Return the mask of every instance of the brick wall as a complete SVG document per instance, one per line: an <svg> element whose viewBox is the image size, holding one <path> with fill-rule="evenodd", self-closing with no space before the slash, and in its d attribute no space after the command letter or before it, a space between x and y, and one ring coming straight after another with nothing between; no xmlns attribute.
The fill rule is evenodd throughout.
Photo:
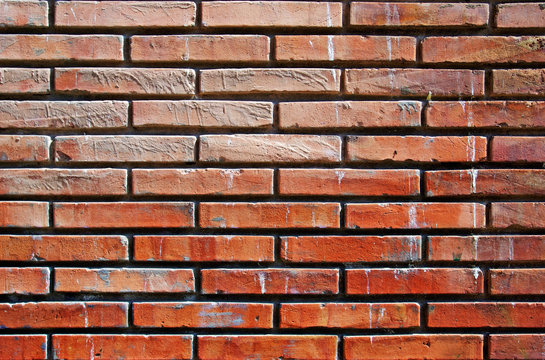
<svg viewBox="0 0 545 360"><path fill-rule="evenodd" d="M490 2L264 1L82 1L0 0L0 359L404 359L545 359L545 35L545 3Z"/></svg>

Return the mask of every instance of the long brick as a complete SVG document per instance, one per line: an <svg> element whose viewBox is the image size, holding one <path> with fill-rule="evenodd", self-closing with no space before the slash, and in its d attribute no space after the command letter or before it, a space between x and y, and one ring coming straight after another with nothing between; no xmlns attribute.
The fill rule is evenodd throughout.
<svg viewBox="0 0 545 360"><path fill-rule="evenodd" d="M180 62L195 61L218 62L261 62L269 60L270 46L269 37L261 35L166 35L164 36L135 36L131 38L131 60L136 62L140 61L147 62Z"/></svg>
<svg viewBox="0 0 545 360"><path fill-rule="evenodd" d="M430 162L477 162L485 160L487 155L487 138L480 136L349 136L347 139L347 161L407 161Z"/></svg>
<svg viewBox="0 0 545 360"><path fill-rule="evenodd" d="M195 70L191 69L145 68L55 68L55 88L58 92L81 94L143 95L187 95L195 93Z"/></svg>
<svg viewBox="0 0 545 360"><path fill-rule="evenodd" d="M342 4L335 2L319 2L289 1L211 1L202 3L202 24L206 27L278 27L282 28L291 27L322 28L337 28L342 26Z"/></svg>
<svg viewBox="0 0 545 360"><path fill-rule="evenodd" d="M421 259L421 238L418 236L291 236L281 238L281 246L280 253L284 261L293 262L337 262L341 263L360 262L404 262L417 261Z"/></svg>
<svg viewBox="0 0 545 360"><path fill-rule="evenodd" d="M273 193L273 169L215 169L207 168L203 169L132 169L133 187L133 193L139 195L267 195Z"/></svg>
<svg viewBox="0 0 545 360"><path fill-rule="evenodd" d="M100 202L84 203L54 203L54 217L55 227L62 228L128 228L135 227L164 228L168 227L172 228L189 227L194 227L194 207L193 203L185 202Z"/></svg>
<svg viewBox="0 0 545 360"><path fill-rule="evenodd" d="M128 239L124 236L77 235L0 235L0 261L94 261L124 261L128 260Z"/></svg>
<svg viewBox="0 0 545 360"><path fill-rule="evenodd" d="M347 101L337 102L326 101L322 102L280 102L279 107L279 127L287 129L299 129L346 128L389 127L411 127L420 126L421 112L422 106L420 102L412 101Z"/></svg>
<svg viewBox="0 0 545 360"><path fill-rule="evenodd" d="M416 303L289 303L281 304L280 313L280 328L308 328L312 327L327 328L347 328L366 329L389 328L406 328L419 326L420 322L420 306Z"/></svg>
<svg viewBox="0 0 545 360"><path fill-rule="evenodd" d="M127 317L128 311L128 303L120 302L29 302L27 303L4 303L0 304L0 325L4 328L91 328L120 328L127 327L128 323Z"/></svg>
<svg viewBox="0 0 545 360"><path fill-rule="evenodd" d="M403 268L399 269L352 269L346 270L346 293L356 295L401 294L483 294L484 282L482 271L478 268L468 268L464 269L452 268Z"/></svg>
<svg viewBox="0 0 545 360"><path fill-rule="evenodd" d="M441 3L415 3L381 2L352 2L350 6L350 25L381 27L468 27L485 26L488 22L488 18L489 8L488 4Z"/></svg>
<svg viewBox="0 0 545 360"><path fill-rule="evenodd" d="M484 228L486 220L485 211L485 205L476 203L430 203L421 202L417 203L371 203L349 204L345 204L346 220L346 227L355 229L359 228L370 229L383 229L387 228L400 229L418 229L422 228L437 229L460 228Z"/></svg>
<svg viewBox="0 0 545 360"><path fill-rule="evenodd" d="M269 102L231 101L185 100L187 101L133 101L133 126L138 127L165 127L188 128L225 128L229 129L242 128L270 128L273 124L273 104Z"/></svg>
<svg viewBox="0 0 545 360"><path fill-rule="evenodd" d="M2 49L2 59L5 61L69 61L74 60L81 61L110 62L123 60L123 37L114 35L59 35L55 34L41 35L32 35L0 35L0 49Z"/></svg>
<svg viewBox="0 0 545 360"><path fill-rule="evenodd" d="M273 304L213 302L172 302L168 303L162 302L160 303L133 303L134 319L134 324L139 327L156 328L154 327L167 328L264 328L262 329L272 328Z"/></svg>
<svg viewBox="0 0 545 360"><path fill-rule="evenodd" d="M47 335L0 335L0 358L15 360L37 359L41 359L45 360L47 357Z"/></svg>
<svg viewBox="0 0 545 360"><path fill-rule="evenodd" d="M47 94L50 90L50 69L8 68L0 68L0 94Z"/></svg>
<svg viewBox="0 0 545 360"><path fill-rule="evenodd" d="M545 96L545 69L519 69L501 70L497 69L492 71L492 95L503 96Z"/></svg>
<svg viewBox="0 0 545 360"><path fill-rule="evenodd" d="M0 268L0 294L49 294L49 278L50 272L48 268L20 267L18 268L11 267L7 268Z"/></svg>
<svg viewBox="0 0 545 360"><path fill-rule="evenodd" d="M545 284L545 269L490 269L490 293L493 295L543 295L545 292L544 288Z"/></svg>
<svg viewBox="0 0 545 360"><path fill-rule="evenodd" d="M373 360L377 359L390 360L406 360L420 358L424 359L428 358L433 359L454 360L458 359L477 360L483 359L483 335L437 334L412 334L410 335L395 335L349 336L344 338L344 352L346 360Z"/></svg>
<svg viewBox="0 0 545 360"><path fill-rule="evenodd" d="M49 148L51 144L51 139L49 136L27 135L0 135L0 162L44 162L49 160Z"/></svg>
<svg viewBox="0 0 545 360"><path fill-rule="evenodd" d="M200 226L206 228L268 228L272 229L277 228L339 228L340 224L340 205L337 203L318 203L314 202L310 203L294 202L282 203L278 202L274 203L270 202L254 203L213 203L200 203L199 207L200 217Z"/></svg>
<svg viewBox="0 0 545 360"><path fill-rule="evenodd" d="M469 101L443 102L431 101L425 111L426 125L432 127L475 128L488 127L527 128L541 128L545 127L545 102L539 101Z"/></svg>
<svg viewBox="0 0 545 360"><path fill-rule="evenodd" d="M545 354L542 352L545 347L545 335L541 334L491 334L489 340L489 353L490 359L498 360L517 359L527 359L529 358L538 360L545 359Z"/></svg>
<svg viewBox="0 0 545 360"><path fill-rule="evenodd" d="M545 162L545 137L504 136L494 136L491 141L491 160L499 162Z"/></svg>
<svg viewBox="0 0 545 360"><path fill-rule="evenodd" d="M309 295L314 294L337 294L339 291L339 273L338 269L304 269L298 268L296 269L207 269L201 270L201 291L205 294L277 294L288 295L305 294Z"/></svg>
<svg viewBox="0 0 545 360"><path fill-rule="evenodd" d="M91 335L59 335L55 334L52 338L52 346L54 359L76 360L91 357L95 359L107 359L120 358L128 360L142 360L147 359L151 360L184 359L192 359L192 343L193 337L190 335L99 335L95 334Z"/></svg>
<svg viewBox="0 0 545 360"><path fill-rule="evenodd" d="M125 128L128 124L128 102L115 101L18 101L5 100L0 102L0 128L8 128L35 129L39 128L48 129L64 129Z"/></svg>
<svg viewBox="0 0 545 360"><path fill-rule="evenodd" d="M490 226L500 228L516 227L529 228L545 228L545 202L495 202L491 204L490 222Z"/></svg>
<svg viewBox="0 0 545 360"><path fill-rule="evenodd" d="M432 327L457 328L477 328L481 327L494 328L512 328L541 327L545 326L543 319L545 315L545 303L509 302L461 302L451 303L447 302L441 303L434 302L428 304L428 317L427 326Z"/></svg>
<svg viewBox="0 0 545 360"><path fill-rule="evenodd" d="M60 162L81 162L85 163L94 162L122 163L131 162L148 163L152 162L169 163L177 163L194 162L196 137L190 136L160 136L138 135L125 135L117 136L113 135L101 136L96 136L58 136L55 140L55 161Z"/></svg>
<svg viewBox="0 0 545 360"><path fill-rule="evenodd" d="M279 193L283 195L305 195L309 196L316 195L375 196L413 196L420 193L420 176L418 170L378 170L356 169L280 169L278 181Z"/></svg>
<svg viewBox="0 0 545 360"><path fill-rule="evenodd" d="M49 205L47 202L15 201L2 201L0 204L0 228L2 227L41 228L49 226Z"/></svg>
<svg viewBox="0 0 545 360"><path fill-rule="evenodd" d="M276 41L276 60L285 61L409 61L414 62L416 59L416 40L414 37L398 36L370 36L348 35L283 35L275 37Z"/></svg>
<svg viewBox="0 0 545 360"><path fill-rule="evenodd" d="M380 68L378 69L347 69L344 73L345 78L344 93L349 94L375 96L448 97L473 96L484 96L484 70L432 69Z"/></svg>
<svg viewBox="0 0 545 360"><path fill-rule="evenodd" d="M48 18L48 1L32 0L5 0L2 2L3 10L0 16L0 28L5 27L9 28L20 27L44 27L49 25Z"/></svg>
<svg viewBox="0 0 545 360"><path fill-rule="evenodd" d="M58 1L55 5L55 25L59 27L80 28L143 28L176 27L181 28L195 25L196 9L195 3L183 1L167 1L163 2L149 1L102 1L98 3L94 1Z"/></svg>
<svg viewBox="0 0 545 360"><path fill-rule="evenodd" d="M201 93L206 94L253 94L270 93L274 94L307 93L330 94L339 93L340 89L340 83L341 71L337 69L299 68L244 68L242 69L220 69L202 70L200 83Z"/></svg>
<svg viewBox="0 0 545 360"><path fill-rule="evenodd" d="M199 161L214 162L270 163L326 163L339 162L341 158L341 138L336 136L273 134L238 134L236 135L204 135L200 137Z"/></svg>
<svg viewBox="0 0 545 360"><path fill-rule="evenodd" d="M545 23L545 14L543 10L543 4L537 3L506 3L497 5L496 20L496 27L501 28L543 28Z"/></svg>

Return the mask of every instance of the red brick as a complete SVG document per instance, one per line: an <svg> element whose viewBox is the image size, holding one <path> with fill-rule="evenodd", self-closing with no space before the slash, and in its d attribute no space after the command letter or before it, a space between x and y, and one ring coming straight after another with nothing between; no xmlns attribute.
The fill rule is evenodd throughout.
<svg viewBox="0 0 545 360"><path fill-rule="evenodd" d="M133 193L139 195L267 195L273 193L273 169L215 169L207 168L205 169L132 169L133 185Z"/></svg>
<svg viewBox="0 0 545 360"><path fill-rule="evenodd" d="M9 28L18 27L44 27L49 25L48 18L48 1L30 0L5 0L2 2L3 10L0 16L0 27L5 27Z"/></svg>
<svg viewBox="0 0 545 360"><path fill-rule="evenodd" d="M479 268L464 269L450 268L403 268L401 269L352 269L346 270L346 293L357 295L400 294L479 294L483 293L484 284L483 275Z"/></svg>
<svg viewBox="0 0 545 360"><path fill-rule="evenodd" d="M289 262L337 262L341 263L356 262L408 262L421 260L421 238L418 236L291 236L289 237L282 237L281 248L280 252L283 260Z"/></svg>
<svg viewBox="0 0 545 360"><path fill-rule="evenodd" d="M195 26L196 6L194 2L176 1L159 2L153 1L102 1L98 3L94 1L58 1L55 5L55 25L59 27L82 28L125 28L129 27L142 28L175 27L182 27Z"/></svg>
<svg viewBox="0 0 545 360"><path fill-rule="evenodd" d="M126 184L126 170L116 169L55 169L42 168L38 169L0 169L0 195L60 195L75 196L86 195L91 196L122 195L127 193Z"/></svg>
<svg viewBox="0 0 545 360"><path fill-rule="evenodd" d="M49 226L49 205L47 202L13 201L2 201L0 204L0 227L20 227L24 228L47 227Z"/></svg>
<svg viewBox="0 0 545 360"><path fill-rule="evenodd" d="M430 162L477 162L486 160L487 152L487 141L486 137L478 136L349 136L347 140L347 160L352 161L407 161Z"/></svg>
<svg viewBox="0 0 545 360"><path fill-rule="evenodd" d="M212 302L174 302L168 303L162 302L160 303L134 303L133 307L134 315L134 324L139 327L183 328L272 328L273 304Z"/></svg>
<svg viewBox="0 0 545 360"><path fill-rule="evenodd" d="M545 53L541 50L545 43L545 37L541 36L524 36L520 37L504 36L457 36L455 37L427 37L422 42L422 60L426 63L483 63L487 64L504 63L522 63L545 62Z"/></svg>
<svg viewBox="0 0 545 360"><path fill-rule="evenodd" d="M488 18L489 8L488 4L439 3L407 3L385 2L352 2L350 12L350 25L381 27L466 27L485 26L488 22Z"/></svg>
<svg viewBox="0 0 545 360"><path fill-rule="evenodd" d="M326 195L367 196L382 196L387 195L408 196L417 195L421 192L419 187L420 176L418 170L378 170L356 169L279 169L279 193L283 195Z"/></svg>
<svg viewBox="0 0 545 360"><path fill-rule="evenodd" d="M432 196L482 195L493 196L524 195L545 195L545 170L507 169L472 169L468 170L455 170L433 171L426 172L425 180L426 182L426 196Z"/></svg>
<svg viewBox="0 0 545 360"><path fill-rule="evenodd" d="M0 68L0 94L47 94L50 90L50 69L34 69L12 68Z"/></svg>
<svg viewBox="0 0 545 360"><path fill-rule="evenodd" d="M2 60L7 61L68 61L72 60L83 61L123 61L123 37L112 35L65 35L49 34L47 35L0 35L0 48L3 49L2 54Z"/></svg>
<svg viewBox="0 0 545 360"><path fill-rule="evenodd" d="M276 60L287 61L401 61L410 61L414 62L416 59L416 39L412 37L398 36L370 36L348 35L287 35L285 36L276 36Z"/></svg>
<svg viewBox="0 0 545 360"><path fill-rule="evenodd" d="M53 335L52 339L54 359L77 360L91 357L94 359L107 359L120 358L128 360L138 360L151 359L155 360L180 359L192 359L192 341L193 337L190 335Z"/></svg>
<svg viewBox="0 0 545 360"><path fill-rule="evenodd" d="M543 5L539 3L510 3L506 4L497 4L496 21L496 27L501 28L543 28L545 25L545 15Z"/></svg>
<svg viewBox="0 0 545 360"><path fill-rule="evenodd" d="M269 102L231 101L185 100L187 101L133 101L133 126L138 127L165 127L188 128L225 128L229 129L242 128L270 128L273 124L273 104Z"/></svg>
<svg viewBox="0 0 545 360"><path fill-rule="evenodd" d="M48 268L37 268L33 267L19 268L10 267L8 268L0 268L0 294L49 294L49 282L50 272Z"/></svg>
<svg viewBox="0 0 545 360"><path fill-rule="evenodd" d="M377 69L346 69L345 74L345 85L344 90L346 94L351 94L371 96L382 96L441 97L480 96L484 95L484 71L480 70L431 69L420 69L381 68Z"/></svg>
<svg viewBox="0 0 545 360"><path fill-rule="evenodd" d="M28 303L4 303L0 304L0 325L4 328L109 328L118 328L127 327L128 323L127 317L128 307L128 303L118 302L30 302Z"/></svg>
<svg viewBox="0 0 545 360"><path fill-rule="evenodd" d="M545 102L537 101L471 101L441 102L431 101L425 111L426 121L426 125L432 127L454 127L469 128L492 127L525 128L541 128L545 127Z"/></svg>
<svg viewBox="0 0 545 360"><path fill-rule="evenodd" d="M86 94L139 95L186 95L195 93L195 71L191 69L143 68L55 68L55 89L60 92Z"/></svg>
<svg viewBox="0 0 545 360"><path fill-rule="evenodd" d="M46 359L47 357L46 351L47 347L47 339L46 335L0 335L0 358L15 360L36 359Z"/></svg>
<svg viewBox="0 0 545 360"><path fill-rule="evenodd" d="M201 70L201 93L206 94L234 94L238 93L245 94L276 93L313 93L330 94L339 93L340 89L340 81L341 71L337 69L281 68L245 68L243 69L221 69Z"/></svg>
<svg viewBox="0 0 545 360"><path fill-rule="evenodd" d="M349 336L344 338L344 352L346 360L374 360L378 359L387 360L432 359L452 360L459 359L476 360L483 359L483 335L433 334L428 335L414 334L410 335L364 336Z"/></svg>
<svg viewBox="0 0 545 360"><path fill-rule="evenodd" d="M499 162L545 162L545 137L534 137L512 136L494 136L491 141L491 160Z"/></svg>
<svg viewBox="0 0 545 360"><path fill-rule="evenodd" d="M432 327L457 328L477 328L481 327L494 328L512 328L541 327L545 326L543 319L545 316L545 303L502 302L464 302L450 303L447 302L443 303L428 303L429 314L427 326Z"/></svg>
<svg viewBox="0 0 545 360"><path fill-rule="evenodd" d="M485 228L485 205L477 203L420 203L371 203L345 204L346 218L346 228L383 229L387 228L398 229L419 229L424 228L435 229L458 228Z"/></svg>
<svg viewBox="0 0 545 360"><path fill-rule="evenodd" d="M489 340L489 353L490 359L498 360L517 359L545 359L545 355L543 351L545 347L545 335L541 334L491 334Z"/></svg>
<svg viewBox="0 0 545 360"><path fill-rule="evenodd" d="M55 227L62 228L125 228L138 227L161 228L171 227L174 228L194 226L194 207L193 203L185 202L102 202L86 203L54 203L54 213Z"/></svg>
<svg viewBox="0 0 545 360"><path fill-rule="evenodd" d="M44 162L49 160L49 148L51 144L51 140L49 136L27 135L0 135L0 162Z"/></svg>
<svg viewBox="0 0 545 360"><path fill-rule="evenodd" d="M270 50L269 37L261 35L168 35L164 36L135 36L131 38L131 60L136 62L140 61L149 62L185 62L189 61L232 62L247 61L251 62L268 61Z"/></svg>
<svg viewBox="0 0 545 360"><path fill-rule="evenodd" d="M294 202L284 203L275 203L267 202L265 203L200 203L200 226L206 228L268 228L272 229L277 228L339 228L340 224L340 205L337 203L298 203Z"/></svg>
<svg viewBox="0 0 545 360"><path fill-rule="evenodd" d="M541 295L545 294L545 269L490 269L490 293L493 295Z"/></svg>
<svg viewBox="0 0 545 360"><path fill-rule="evenodd" d="M541 261L545 260L545 237L540 235L483 235L475 236L433 236L429 237L428 254L428 259L432 261L471 261L486 262L509 261Z"/></svg>
<svg viewBox="0 0 545 360"><path fill-rule="evenodd" d="M202 293L207 294L281 294L285 295L306 294L338 294L339 290L339 273L338 269L304 269L298 268L296 269L207 269L201 270Z"/></svg>
<svg viewBox="0 0 545 360"><path fill-rule="evenodd" d="M280 328L307 328L311 327L330 328L350 328L365 329L388 328L400 328L417 327L420 323L420 306L416 303L294 303L282 304L280 311Z"/></svg>
<svg viewBox="0 0 545 360"><path fill-rule="evenodd" d="M200 161L213 162L271 163L310 163L339 162L341 158L341 138L337 136L311 135L267 134L239 134L237 135L204 135L200 137Z"/></svg>
<svg viewBox="0 0 545 360"><path fill-rule="evenodd" d="M115 163L138 162L176 162L181 163L194 161L196 138L192 136L172 136L111 135L107 136L58 136L55 140L55 161L60 162L106 162Z"/></svg>
<svg viewBox="0 0 545 360"><path fill-rule="evenodd" d="M134 259L138 261L161 261L206 262L218 261L225 262L253 262L274 261L274 238L271 236L236 236L228 235L224 236L220 235L170 236L134 236Z"/></svg>
<svg viewBox="0 0 545 360"><path fill-rule="evenodd" d="M545 228L545 202L497 202L492 203L490 217L490 226L498 228L518 227L529 228Z"/></svg>
<svg viewBox="0 0 545 360"><path fill-rule="evenodd" d="M282 28L293 27L302 27L309 28L318 27L337 28L342 26L342 4L337 2L314 2L292 1L208 1L202 3L202 24L206 27L278 27Z"/></svg>
<svg viewBox="0 0 545 360"><path fill-rule="evenodd" d="M109 128L125 128L128 124L128 102L116 101L73 101L69 102L61 101L14 101L6 100L0 102L0 128L13 128L32 129L36 128L53 129L78 129Z"/></svg>
<svg viewBox="0 0 545 360"><path fill-rule="evenodd" d="M78 235L71 236L63 235L0 235L0 261L113 261L128 260L128 241L126 237L122 236L100 236Z"/></svg>
<svg viewBox="0 0 545 360"><path fill-rule="evenodd" d="M492 70L492 95L503 96L545 96L545 69L511 69L509 70Z"/></svg>
<svg viewBox="0 0 545 360"><path fill-rule="evenodd" d="M420 126L421 110L421 102L411 101L350 101L334 102L328 101L326 102L283 102L279 104L279 127L289 129L299 129L346 128L389 127L411 127Z"/></svg>
<svg viewBox="0 0 545 360"><path fill-rule="evenodd" d="M338 340L337 336L327 335L236 335L228 336L220 335L214 336L210 335L204 336L198 336L198 358L201 360L238 360L249 359L258 354L261 359L282 359L331 360L337 360L337 346Z"/></svg>

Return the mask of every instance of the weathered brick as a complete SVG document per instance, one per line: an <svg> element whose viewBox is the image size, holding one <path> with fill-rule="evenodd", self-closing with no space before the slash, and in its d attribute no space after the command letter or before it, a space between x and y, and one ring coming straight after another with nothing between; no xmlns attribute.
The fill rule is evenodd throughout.
<svg viewBox="0 0 545 360"><path fill-rule="evenodd" d="M280 252L283 260L290 262L337 262L341 263L358 262L404 262L417 261L421 259L421 238L418 236L292 236L288 237L282 237L281 247Z"/></svg>
<svg viewBox="0 0 545 360"><path fill-rule="evenodd" d="M33 267L19 268L10 267L8 268L0 268L0 294L49 294L49 278L50 272L48 268L37 268Z"/></svg>
<svg viewBox="0 0 545 360"><path fill-rule="evenodd" d="M134 319L134 324L140 327L183 328L272 328L273 304L212 302L172 302L168 303L162 302L160 303L133 303Z"/></svg>
<svg viewBox="0 0 545 360"><path fill-rule="evenodd" d="M545 354L542 352L545 347L545 335L541 334L491 334L489 340L489 353L490 359L498 360L517 359L545 359Z"/></svg>
<svg viewBox="0 0 545 360"><path fill-rule="evenodd" d="M17 227L27 228L29 227L34 228L49 227L49 205L47 202L13 201L8 202L3 200L0 204L0 227Z"/></svg>
<svg viewBox="0 0 545 360"><path fill-rule="evenodd" d="M195 93L195 69L142 68L55 68L55 89L60 92L90 94L153 95L186 95Z"/></svg>
<svg viewBox="0 0 545 360"><path fill-rule="evenodd" d="M261 35L166 35L164 36L135 36L131 38L131 60L137 62L180 62L195 61L218 62L239 62L246 61L251 62L268 61L270 50L269 37Z"/></svg>
<svg viewBox="0 0 545 360"><path fill-rule="evenodd" d="M335 2L278 1L208 1L202 3L202 24L206 27L278 27L282 28L291 27L301 27L312 28L316 27L327 28L337 28L342 26L342 4Z"/></svg>
<svg viewBox="0 0 545 360"><path fill-rule="evenodd" d="M543 295L545 292L545 269L491 269L489 274L490 276L490 293L493 295Z"/></svg>
<svg viewBox="0 0 545 360"><path fill-rule="evenodd" d="M92 203L54 203L54 217L55 227L62 228L125 228L138 227L161 228L170 227L174 228L194 226L194 207L193 203L185 202L96 202Z"/></svg>
<svg viewBox="0 0 545 360"><path fill-rule="evenodd" d="M496 20L496 27L501 28L543 28L545 25L545 15L543 3L506 3L497 5Z"/></svg>
<svg viewBox="0 0 545 360"><path fill-rule="evenodd" d="M48 1L32 0L2 0L3 11L0 14L0 28L5 27L9 28L18 27L44 27L49 25L48 18Z"/></svg>
<svg viewBox="0 0 545 360"><path fill-rule="evenodd" d="M490 222L490 226L498 228L518 227L529 228L545 228L545 202L495 202L491 204Z"/></svg>
<svg viewBox="0 0 545 360"><path fill-rule="evenodd" d="M345 78L344 92L350 94L373 96L449 97L472 96L484 96L484 71L478 70L434 69L378 68L380 69L347 69L344 73Z"/></svg>
<svg viewBox="0 0 545 360"><path fill-rule="evenodd" d="M0 304L0 325L4 328L114 328L120 328L127 327L128 323L127 317L128 311L128 303L118 302L29 302L27 303L4 303Z"/></svg>
<svg viewBox="0 0 545 360"><path fill-rule="evenodd" d="M55 334L52 338L52 346L54 359L76 360L90 357L96 359L107 359L120 358L128 360L142 360L146 359L161 360L174 359L192 359L192 341L193 337L190 335L95 335L59 335Z"/></svg>
<svg viewBox="0 0 545 360"><path fill-rule="evenodd" d="M294 202L282 203L277 202L247 203L200 203L199 207L200 215L200 226L206 228L323 228L339 228L340 224L340 205L337 203L315 203L317 202L308 203Z"/></svg>
<svg viewBox="0 0 545 360"><path fill-rule="evenodd" d="M504 136L494 136L491 141L491 160L499 162L545 162L545 137Z"/></svg>
<svg viewBox="0 0 545 360"><path fill-rule="evenodd" d="M317 93L328 94L339 93L340 89L340 83L341 71L337 69L281 68L245 68L243 69L220 69L202 70L200 87L203 94L217 94L221 93L226 94L246 93L250 94L267 93Z"/></svg>
<svg viewBox="0 0 545 360"><path fill-rule="evenodd" d="M338 269L283 269L205 269L201 271L201 291L205 294L281 294L286 295L305 294L309 295L314 294L337 294L339 291L339 273Z"/></svg>
<svg viewBox="0 0 545 360"><path fill-rule="evenodd" d="M55 162L104 162L115 163L138 162L147 163L151 162L174 163L194 162L195 150L196 138L192 136L171 136L125 135L117 136L113 135L103 136L58 136L55 140Z"/></svg>
<svg viewBox="0 0 545 360"><path fill-rule="evenodd" d="M37 359L41 359L45 360L47 357L47 335L0 335L0 358L15 360Z"/></svg>
<svg viewBox="0 0 545 360"><path fill-rule="evenodd" d="M273 169L215 169L207 168L203 169L132 169L133 185L133 193L139 195L265 195L273 193Z"/></svg>
<svg viewBox="0 0 545 360"><path fill-rule="evenodd" d="M414 229L427 228L434 229L457 228L484 228L486 220L484 204L475 203L420 203L371 203L345 204L346 218L346 228L382 229L384 228L403 229Z"/></svg>
<svg viewBox="0 0 545 360"><path fill-rule="evenodd" d="M350 328L365 329L388 328L406 328L419 326L420 322L420 306L416 303L295 303L281 304L280 315L280 328L307 328L311 327L330 328Z"/></svg>
<svg viewBox="0 0 545 360"><path fill-rule="evenodd" d="M50 90L50 69L0 68L0 94L47 94Z"/></svg>
<svg viewBox="0 0 545 360"><path fill-rule="evenodd" d="M0 162L44 162L49 160L49 148L51 144L51 140L49 136L28 135L0 135Z"/></svg>
<svg viewBox="0 0 545 360"><path fill-rule="evenodd" d="M510 69L508 70L492 70L492 95L503 96L545 96L545 69Z"/></svg>
<svg viewBox="0 0 545 360"><path fill-rule="evenodd" d="M136 27L140 28L177 27L184 27L195 26L196 6L194 2L176 1L157 2L153 1L100 1L100 3L93 1L58 1L55 5L55 25L59 27L82 28L119 28Z"/></svg>

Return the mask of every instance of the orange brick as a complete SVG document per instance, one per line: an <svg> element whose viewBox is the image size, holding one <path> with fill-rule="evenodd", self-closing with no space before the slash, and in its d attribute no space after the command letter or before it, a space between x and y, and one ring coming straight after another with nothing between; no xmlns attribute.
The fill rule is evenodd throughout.
<svg viewBox="0 0 545 360"><path fill-rule="evenodd" d="M0 16L0 27L5 27L9 28L18 27L44 27L49 25L48 18L48 1L32 0L5 0L2 2L3 10Z"/></svg>
<svg viewBox="0 0 545 360"><path fill-rule="evenodd" d="M543 4L537 3L506 3L497 5L496 20L496 27L501 28L543 28L545 25L545 14L543 11Z"/></svg>
<svg viewBox="0 0 545 360"><path fill-rule="evenodd" d="M490 269L490 293L493 295L543 295L545 292L544 288L545 284L545 269Z"/></svg>
<svg viewBox="0 0 545 360"><path fill-rule="evenodd" d="M499 162L545 162L545 137L504 136L494 136L491 141L491 160Z"/></svg>
<svg viewBox="0 0 545 360"><path fill-rule="evenodd" d="M47 94L50 90L50 69L34 69L12 68L0 68L0 94Z"/></svg>
<svg viewBox="0 0 545 360"><path fill-rule="evenodd" d="M5 162L44 162L49 160L49 148L51 144L51 140L49 136L28 135L0 135L0 163Z"/></svg>
<svg viewBox="0 0 545 360"><path fill-rule="evenodd" d="M489 353L490 359L498 360L517 359L545 359L543 349L545 346L545 336L542 334L507 334L503 335L497 334L491 334L489 340Z"/></svg>
<svg viewBox="0 0 545 360"><path fill-rule="evenodd" d="M17 227L27 228L29 227L34 228L49 227L49 205L47 202L13 201L2 201L0 204L0 227Z"/></svg>
<svg viewBox="0 0 545 360"><path fill-rule="evenodd" d="M491 207L490 220L490 226L498 228L518 227L527 228L545 228L545 202L494 202Z"/></svg>
<svg viewBox="0 0 545 360"><path fill-rule="evenodd" d="M37 359L41 359L45 360L47 357L46 351L47 351L47 335L0 335L0 358L15 360Z"/></svg>
<svg viewBox="0 0 545 360"><path fill-rule="evenodd" d="M511 69L509 70L492 70L492 95L503 96L545 96L545 69Z"/></svg>
<svg viewBox="0 0 545 360"><path fill-rule="evenodd" d="M8 267L10 268L0 268L0 294L22 294L26 295L31 294L49 294L49 286L50 270L47 268L36 268L32 267L20 268Z"/></svg>

